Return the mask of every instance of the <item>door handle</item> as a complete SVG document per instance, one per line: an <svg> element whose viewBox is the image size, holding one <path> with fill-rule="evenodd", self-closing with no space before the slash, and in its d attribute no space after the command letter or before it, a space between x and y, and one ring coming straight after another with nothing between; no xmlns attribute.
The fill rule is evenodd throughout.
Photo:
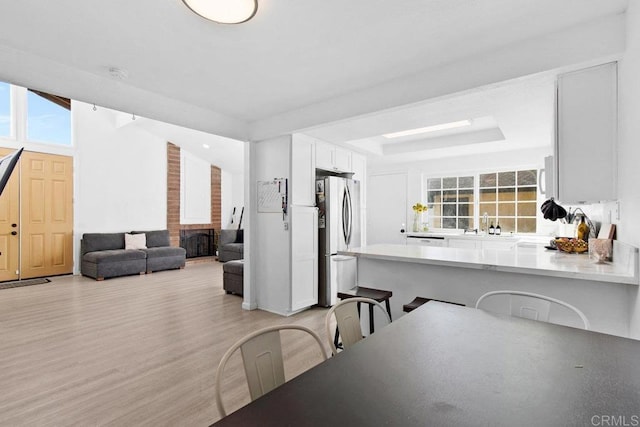
<svg viewBox="0 0 640 427"><path fill-rule="evenodd" d="M346 242L348 246L351 244L352 230L353 215L352 208L352 201L350 191L348 186L345 186L346 194L347 198L348 216L348 225L347 242Z"/></svg>
<svg viewBox="0 0 640 427"><path fill-rule="evenodd" d="M342 208L342 230L345 243L348 247L348 238L347 219L348 221L347 212L348 207L347 204L348 204L347 197L347 191L346 186L343 193Z"/></svg>
<svg viewBox="0 0 640 427"><path fill-rule="evenodd" d="M16 228L17 226L17 224L16 223L12 223L11 226L11 227Z"/></svg>
<svg viewBox="0 0 640 427"><path fill-rule="evenodd" d="M17 231L13 231L12 230L11 235L15 235L13 236L17 235Z"/></svg>

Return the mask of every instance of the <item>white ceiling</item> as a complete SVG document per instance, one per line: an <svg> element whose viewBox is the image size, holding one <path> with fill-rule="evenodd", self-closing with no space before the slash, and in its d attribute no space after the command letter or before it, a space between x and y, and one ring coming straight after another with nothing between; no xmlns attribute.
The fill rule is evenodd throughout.
<svg viewBox="0 0 640 427"><path fill-rule="evenodd" d="M404 162L467 155L477 152L517 150L539 147L551 147L553 130L555 78L552 72L515 80L459 93L396 110L383 112L356 119L320 127L304 132L308 135L354 149L368 155L371 162L376 163ZM469 119L473 122L467 127L389 139L381 135L388 133Z"/></svg>
<svg viewBox="0 0 640 427"><path fill-rule="evenodd" d="M628 0L416 0L347 0L302 1L298 0L259 0L259 11L253 20L237 26L215 24L194 14L179 0L40 1L39 0L3 1L0 17L0 80L47 91L83 101L232 137L247 138L253 129L272 127L280 132L296 130L295 114L313 105L322 104L335 111L332 100L353 98L351 94L365 92L391 81L406 79L423 71L502 49L624 12ZM385 103L383 99L370 104L393 106L430 83L422 81ZM110 66L126 70L127 77L120 82L109 75ZM317 114L313 119L317 122L326 119Z"/></svg>

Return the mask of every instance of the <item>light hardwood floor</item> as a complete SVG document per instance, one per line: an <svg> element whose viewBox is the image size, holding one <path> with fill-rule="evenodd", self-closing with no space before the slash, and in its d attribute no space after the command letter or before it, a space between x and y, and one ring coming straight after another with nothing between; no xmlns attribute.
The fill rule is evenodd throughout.
<svg viewBox="0 0 640 427"><path fill-rule="evenodd" d="M207 426L220 418L215 405L213 384L216 368L224 352L238 339L252 331L272 324L297 323L310 327L324 337L325 309L315 308L287 318L258 310L242 311L240 297L225 294L222 288L222 270L220 262L189 264L185 269L97 281L79 276L54 277L50 284L0 290L0 425L86 426L95 425L131 426ZM320 355L310 339L297 332L286 332L283 341L288 379L320 362ZM225 406L229 412L249 401L238 353L225 374Z"/></svg>

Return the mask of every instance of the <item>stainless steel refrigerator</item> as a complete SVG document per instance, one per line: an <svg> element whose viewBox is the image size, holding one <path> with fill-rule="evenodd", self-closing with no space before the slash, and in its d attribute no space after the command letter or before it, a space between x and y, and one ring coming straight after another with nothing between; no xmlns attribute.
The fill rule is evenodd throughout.
<svg viewBox="0 0 640 427"><path fill-rule="evenodd" d="M351 179L333 176L316 179L316 202L319 212L318 224L319 258L318 305L329 306L335 304L337 292L341 290L347 290L354 286L356 281L356 259L353 257L338 255L337 252L360 246L360 182Z"/></svg>

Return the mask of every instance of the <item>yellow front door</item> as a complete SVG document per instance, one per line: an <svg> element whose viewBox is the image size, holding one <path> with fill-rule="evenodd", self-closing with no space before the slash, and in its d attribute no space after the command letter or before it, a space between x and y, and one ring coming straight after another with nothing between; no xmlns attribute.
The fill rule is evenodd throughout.
<svg viewBox="0 0 640 427"><path fill-rule="evenodd" d="M21 159L21 217L20 232L22 248L21 271L21 279L73 273L73 266L73 163L71 157L31 152L23 152Z"/></svg>
<svg viewBox="0 0 640 427"><path fill-rule="evenodd" d="M0 281L4 281L15 280L19 278L19 260L20 262L19 231L19 167L16 167L0 198ZM14 151L8 149L0 148L0 158Z"/></svg>

